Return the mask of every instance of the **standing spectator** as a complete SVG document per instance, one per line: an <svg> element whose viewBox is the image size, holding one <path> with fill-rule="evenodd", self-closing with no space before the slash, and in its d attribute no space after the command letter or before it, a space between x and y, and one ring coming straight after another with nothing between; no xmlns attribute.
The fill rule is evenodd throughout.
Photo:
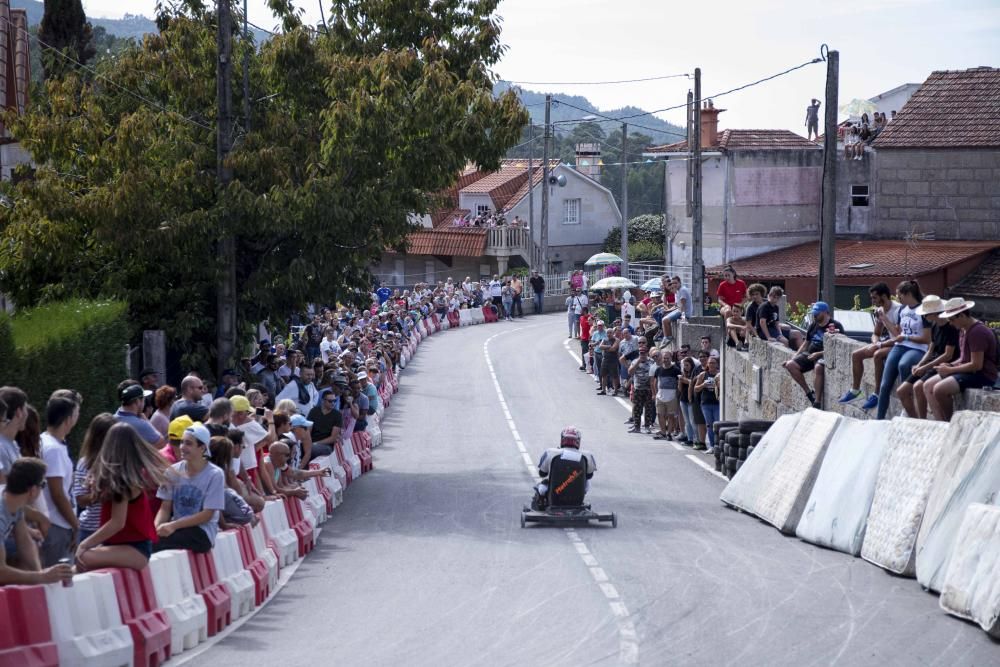
<svg viewBox="0 0 1000 667"><path fill-rule="evenodd" d="M145 391L139 384L132 380L126 380L118 385L118 392L121 406L115 414L116 421L127 423L135 429L144 442L158 448L163 441L163 437L142 414L145 398Z"/></svg>
<svg viewBox="0 0 1000 667"><path fill-rule="evenodd" d="M34 407L29 404L26 406L27 412L27 416L23 427L16 435L14 440L19 449L21 457L42 458L42 440L41 421L40 416Z"/></svg>
<svg viewBox="0 0 1000 667"><path fill-rule="evenodd" d="M538 270L533 270L529 281L532 288L533 294L534 310L535 314L542 314L544 310L545 279L539 275Z"/></svg>
<svg viewBox="0 0 1000 667"><path fill-rule="evenodd" d="M510 280L504 280L501 291L502 315L505 321L512 321L514 299L515 293Z"/></svg>
<svg viewBox="0 0 1000 667"><path fill-rule="evenodd" d="M818 116L820 105L820 101L814 98L807 108L806 115L805 124L807 128L807 139L811 140L818 139Z"/></svg>
<svg viewBox="0 0 1000 667"><path fill-rule="evenodd" d="M617 353L619 360L619 378L620 384L624 385L629 379L629 370L633 361L639 356L639 338L633 335L630 328L622 326L620 330L621 332L621 337L618 342ZM625 395L627 396L628 392L626 388Z"/></svg>
<svg viewBox="0 0 1000 667"><path fill-rule="evenodd" d="M206 417L209 408L202 403L206 388L201 378L193 374L189 374L181 381L181 398L175 402L171 410L171 419L186 415L196 422L202 422Z"/></svg>
<svg viewBox="0 0 1000 667"><path fill-rule="evenodd" d="M336 339L336 329L331 326L326 329L324 337L320 344L320 355L324 364L330 363L332 359L338 356L342 350Z"/></svg>
<svg viewBox="0 0 1000 667"><path fill-rule="evenodd" d="M19 448L16 442L16 434L23 429L28 416L28 398L26 393L17 387L9 386L0 387L0 405L6 406L0 420L0 483L3 483L10 471L13 464L21 455Z"/></svg>
<svg viewBox="0 0 1000 667"><path fill-rule="evenodd" d="M579 323L580 331L581 363L579 368L582 372L587 370L587 355L590 349L591 327L592 319L589 313L589 308L583 307Z"/></svg>
<svg viewBox="0 0 1000 667"><path fill-rule="evenodd" d="M690 400L691 391L690 386L691 379L696 375L694 361L689 355L681 358L680 362L681 372L678 378L678 388L677 395L681 416L684 422L682 432L678 440L683 443L693 445L697 440Z"/></svg>
<svg viewBox="0 0 1000 667"><path fill-rule="evenodd" d="M880 387L885 360L894 344L894 339L899 333L900 311L902 307L899 303L892 300L889 286L883 281L871 286L869 290L870 300L873 307L874 329L870 344L852 351L852 386L838 401L844 405L861 397L861 383L864 369L863 364L865 359L873 358L876 387ZM872 393L867 400L863 409L868 410L877 405L878 393Z"/></svg>
<svg viewBox="0 0 1000 667"><path fill-rule="evenodd" d="M720 284L717 291L717 297L720 307L720 314L724 320L729 317L731 308L735 305L741 304L745 299L747 292L747 287L745 282L738 278L735 269L731 266L726 266L722 274L723 280Z"/></svg>
<svg viewBox="0 0 1000 667"><path fill-rule="evenodd" d="M88 570L110 567L120 567L140 570L147 565L156 536L149 491L166 482L166 465L153 449L143 442L135 431L124 424L119 423L111 427L91 471L95 498L100 502L101 527L93 534L81 541L76 551L76 562L81 569Z"/></svg>
<svg viewBox="0 0 1000 667"><path fill-rule="evenodd" d="M607 340L608 336L605 323L601 319L592 320L592 325L590 335L591 339L592 359L593 371L598 383L602 383L601 373L601 369L603 354L601 347L602 343Z"/></svg>
<svg viewBox="0 0 1000 667"><path fill-rule="evenodd" d="M80 512L79 517L78 541L82 542L100 527L100 503L94 492L90 473L100 454L107 433L116 423L114 416L109 413L101 413L94 417L86 431L80 451L80 456L75 466L71 493Z"/></svg>
<svg viewBox="0 0 1000 667"><path fill-rule="evenodd" d="M314 359L321 356L320 349L320 344L323 339L325 326L320 315L315 315L310 324L306 326L303 332L304 344L304 349L307 363L311 364Z"/></svg>
<svg viewBox="0 0 1000 667"><path fill-rule="evenodd" d="M497 312L498 317L503 316L502 291L503 284L501 282L498 275L494 275L493 278L488 285L488 294Z"/></svg>
<svg viewBox="0 0 1000 667"><path fill-rule="evenodd" d="M578 336L579 328L579 318L584 307L589 307L589 303L586 295L581 294L580 289L573 289L572 293L566 300L569 333L568 338L573 338Z"/></svg>
<svg viewBox="0 0 1000 667"><path fill-rule="evenodd" d="M155 390L154 396L154 404L156 409L152 416L149 420L151 425L165 438L171 420L170 416L173 404L176 401L177 395L176 389L169 385L165 385Z"/></svg>
<svg viewBox="0 0 1000 667"><path fill-rule="evenodd" d="M721 379L719 375L719 358L709 356L705 368L694 381L696 391L700 392L701 411L705 422L704 426L707 436L707 448L706 453L712 454L716 445L715 434L712 425L720 418L720 406L719 402Z"/></svg>
<svg viewBox="0 0 1000 667"><path fill-rule="evenodd" d="M811 312L813 321L807 330L805 340L801 345L795 357L783 365L795 381L803 390L814 408L821 409L824 390L824 372L825 368L823 360L824 336L828 333L843 333L843 326L833 318L829 306L825 302L819 301L812 305ZM809 389L803 374L815 369L814 390Z"/></svg>
<svg viewBox="0 0 1000 667"><path fill-rule="evenodd" d="M523 287L523 283L518 275L513 275L511 282L511 286L514 290L513 309L511 316L513 317L515 311L517 317L523 318L522 299Z"/></svg>
<svg viewBox="0 0 1000 667"><path fill-rule="evenodd" d="M951 363L958 356L960 332L945 319L941 319L940 315L945 309L945 304L941 298L935 295L926 295L915 313L925 318L931 322L931 344L921 359L911 370L911 374L898 387L897 394L907 415L914 418L927 419L927 404L923 389L925 382L937 374L934 369L937 365Z"/></svg>
<svg viewBox="0 0 1000 667"><path fill-rule="evenodd" d="M680 431L677 417L679 409L678 398L679 377L682 371L674 360L673 355L665 350L661 350L659 364L654 372L654 380L656 392L655 404L659 430L654 436L654 439L665 439L669 440Z"/></svg>
<svg viewBox="0 0 1000 667"><path fill-rule="evenodd" d="M143 389L154 392L158 389L158 370L151 368L145 368L140 373L139 378L139 382Z"/></svg>
<svg viewBox="0 0 1000 667"><path fill-rule="evenodd" d="M258 374L258 378L263 388L267 393L269 397L265 401L265 405L271 405L275 397L284 389L285 383L279 372L282 363L276 354L269 354L266 359L265 366Z"/></svg>
<svg viewBox="0 0 1000 667"><path fill-rule="evenodd" d="M76 543L79 526L72 490L74 468L65 439L76 424L79 417L79 405L70 399L57 397L49 399L46 406L46 417L47 429L42 435L42 456L47 468L45 498L50 514L51 525L41 548L40 555L43 567L48 567L72 555L71 546Z"/></svg>
<svg viewBox="0 0 1000 667"><path fill-rule="evenodd" d="M940 315L961 331L959 348L960 356L957 361L936 366L937 376L925 381L924 389L930 410L938 420L950 421L954 410L953 397L967 389L976 389L994 385L998 377L998 350L996 336L992 330L982 322L973 317L969 311L976 305L974 301L949 302L953 306Z"/></svg>
<svg viewBox="0 0 1000 667"><path fill-rule="evenodd" d="M696 436L693 448L697 450L705 450L707 441L707 434L706 419L702 407L702 401L701 394L704 390L703 383L699 383L702 371L708 367L709 353L701 349L698 354L693 371L693 376L688 383L690 408Z"/></svg>
<svg viewBox="0 0 1000 667"><path fill-rule="evenodd" d="M19 584L43 584L71 580L74 573L70 565L60 564L42 570L36 545L25 519L25 508L40 498L46 485L45 475L46 471L44 462L35 458L21 458L15 460L7 470L6 485L0 487L0 585ZM7 560L13 556L6 547L12 545L16 554L16 566L9 565Z"/></svg>
<svg viewBox="0 0 1000 667"><path fill-rule="evenodd" d="M318 399L318 391L314 384L315 374L312 366L303 366L298 375L291 376L290 381L276 397L278 401L289 399L293 401L297 412L304 415L308 413L316 403Z"/></svg>
<svg viewBox="0 0 1000 667"><path fill-rule="evenodd" d="M217 388L213 395L216 398L221 398L226 396L227 392L231 389L239 387L240 379L238 372L234 369L224 369L222 372L221 379Z"/></svg>
<svg viewBox="0 0 1000 667"><path fill-rule="evenodd" d="M912 369L920 360L928 348L931 336L931 323L916 312L924 297L916 280L901 282L897 288L897 298L902 305L900 312L900 331L894 340L894 344L887 357L881 381L877 403L877 419L885 419L890 405L890 400L897 378L905 379L909 377Z"/></svg>
<svg viewBox="0 0 1000 667"><path fill-rule="evenodd" d="M628 372L633 384L633 406L632 419L633 425L629 433L639 433L642 425L646 434L651 433L651 428L655 418L655 409L652 374L656 367L655 363L649 358L645 341L638 345L637 357L629 367ZM645 413L645 419L643 424L643 413Z"/></svg>
<svg viewBox="0 0 1000 667"><path fill-rule="evenodd" d="M163 502L155 519L156 532L159 539L153 550L184 549L206 554L213 546L218 529L218 516L225 506L224 490L225 486L224 473L210 462L210 434L207 428L198 421L185 431L180 450L182 460L172 466L168 472L166 483L160 486L156 496Z"/></svg>
<svg viewBox="0 0 1000 667"><path fill-rule="evenodd" d="M617 351L619 344L619 334L617 328L612 328L607 334L607 338L598 346L602 356L602 362L600 372L601 383L597 393L604 396L609 388L613 390L612 396L617 396L619 392L619 364Z"/></svg>
<svg viewBox="0 0 1000 667"><path fill-rule="evenodd" d="M573 290L577 291L581 291L584 286L584 279L583 272L579 270L576 270L571 272L569 279L570 286Z"/></svg>

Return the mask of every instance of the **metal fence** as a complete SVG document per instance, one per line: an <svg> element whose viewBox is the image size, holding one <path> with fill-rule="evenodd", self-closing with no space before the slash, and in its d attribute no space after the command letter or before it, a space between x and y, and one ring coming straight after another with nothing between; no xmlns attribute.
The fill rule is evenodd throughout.
<svg viewBox="0 0 1000 667"><path fill-rule="evenodd" d="M629 264L628 279L640 287L650 279L658 279L665 275L672 276L679 275L685 285L690 286L691 276L691 267L652 262L636 262ZM568 294L570 290L569 285L569 278L572 272L561 272L556 274L547 274L543 276L546 283L546 294L551 295ZM591 285L605 277L605 268L599 268L585 270L586 284Z"/></svg>

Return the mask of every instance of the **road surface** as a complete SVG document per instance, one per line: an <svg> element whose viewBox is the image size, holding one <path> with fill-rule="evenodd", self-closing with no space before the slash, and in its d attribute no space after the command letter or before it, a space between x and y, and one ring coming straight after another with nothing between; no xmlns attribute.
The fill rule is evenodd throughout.
<svg viewBox="0 0 1000 667"><path fill-rule="evenodd" d="M285 588L257 615L188 665L519 665L1000 665L1000 649L978 627L945 615L915 580L893 576L857 558L809 545L721 505L717 497L725 482L701 466L709 458L641 435L625 434L626 408L613 398L595 395L595 384L569 356L563 315L550 315L438 334L424 342L402 378L383 425L385 444L375 452L375 469L349 488L344 503L326 524L319 544ZM618 529L605 525L573 530L519 525L519 509L529 500L532 478L517 442L536 460L544 447L557 445L560 428L571 423L582 430L584 447L594 452L599 466L588 498L595 508L619 513Z"/></svg>

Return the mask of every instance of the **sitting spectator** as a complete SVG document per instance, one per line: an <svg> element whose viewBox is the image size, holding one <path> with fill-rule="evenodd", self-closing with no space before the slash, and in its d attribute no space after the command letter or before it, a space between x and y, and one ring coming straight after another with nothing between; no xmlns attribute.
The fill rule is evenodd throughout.
<svg viewBox="0 0 1000 667"><path fill-rule="evenodd" d="M76 540L79 526L73 495L71 491L74 469L66 439L69 433L75 426L79 417L80 405L67 398L55 397L48 400L46 407L47 430L41 435L42 447L42 456L47 468L47 484L44 494L51 524L40 551L42 566L48 567L73 554L71 546Z"/></svg>
<svg viewBox="0 0 1000 667"><path fill-rule="evenodd" d="M695 391L700 394L700 405L705 425L699 425L707 434L707 445L706 453L712 454L716 446L715 433L712 425L719 420L720 412L720 394L722 378L719 372L719 358L715 356L709 356L703 371L693 381Z"/></svg>
<svg viewBox="0 0 1000 667"><path fill-rule="evenodd" d="M170 416L173 405L177 398L176 390L171 386L165 385L155 390L154 397L154 404L156 409L152 416L149 420L152 426L160 433L162 437L166 437L170 421Z"/></svg>
<svg viewBox="0 0 1000 667"><path fill-rule="evenodd" d="M81 570L90 570L107 567L142 569L148 562L156 535L148 492L166 482L166 464L149 445L142 441L136 432L126 424L119 423L110 428L91 471L93 493L97 501L101 503L100 528L81 542L76 551L76 563Z"/></svg>
<svg viewBox="0 0 1000 667"><path fill-rule="evenodd" d="M74 470L73 486L71 492L79 512L79 523L78 542L82 542L100 527L100 516L101 504L94 491L90 474L100 454L107 433L116 423L114 416L109 413L101 413L92 420L85 434L80 451L80 455Z"/></svg>
<svg viewBox="0 0 1000 667"><path fill-rule="evenodd" d="M262 468L276 494L298 498L302 500L308 497L308 491L300 483L305 480L316 477L330 476L332 469L328 467L318 470L303 470L294 468L290 464L290 450L286 441L280 440L272 444L263 462Z"/></svg>
<svg viewBox="0 0 1000 667"><path fill-rule="evenodd" d="M689 289L683 285L680 276L674 276L670 282L670 292L667 293L667 297L672 293L674 297L674 308L667 311L662 319L663 339L666 343L672 342L674 338L672 328L672 323L679 320L690 318L693 314L693 301Z"/></svg>
<svg viewBox="0 0 1000 667"><path fill-rule="evenodd" d="M253 510L238 490L242 485L237 477L239 468L239 458L233 456L234 448L233 442L227 437L217 436L210 439L211 463L225 474L224 506L219 519L220 528L226 530L243 525L254 524L256 518ZM242 432L237 430L236 433L242 436ZM237 470L233 470L235 462Z"/></svg>
<svg viewBox="0 0 1000 667"><path fill-rule="evenodd" d="M293 452L292 461L292 465L296 468L308 469L308 464L312 457L311 452L312 448L311 429L314 424L301 414L296 414L291 416L290 422L292 429L291 433L298 444L298 450Z"/></svg>
<svg viewBox="0 0 1000 667"><path fill-rule="evenodd" d="M758 332L761 338L767 342L777 342L783 345L787 345L789 341L784 335L779 324L780 320L779 303L784 294L782 287L774 286L768 292L767 301L758 306L757 317Z"/></svg>
<svg viewBox="0 0 1000 667"><path fill-rule="evenodd" d="M186 430L180 448L181 460L168 471L167 482L158 489L157 497L163 502L155 519L156 532L160 539L153 550L185 549L200 553L208 552L213 546L218 529L218 515L224 508L224 492L225 484L223 471L210 463L210 432L201 422L196 422Z"/></svg>
<svg viewBox="0 0 1000 667"><path fill-rule="evenodd" d="M284 389L277 395L276 400L280 401L288 399L294 402L295 406L294 411L304 415L308 413L316 403L318 398L318 391L314 383L315 379L315 373L311 365L301 367L298 375L292 375Z"/></svg>
<svg viewBox="0 0 1000 667"><path fill-rule="evenodd" d="M196 422L204 421L208 412L208 407L203 404L202 400L205 394L206 388L201 378L193 374L189 374L181 381L181 398L176 401L171 410L171 419L186 415Z"/></svg>
<svg viewBox="0 0 1000 667"><path fill-rule="evenodd" d="M926 397L923 390L925 382L937 374L934 369L937 365L950 363L958 357L960 333L947 319L941 319L940 315L945 309L945 303L937 295L926 295L915 313L926 318L931 324L931 344L917 364L912 367L910 376L903 380L896 392L908 417L927 419Z"/></svg>
<svg viewBox="0 0 1000 667"><path fill-rule="evenodd" d="M231 421L233 410L229 398L215 398L211 404L207 415L207 419L204 423L211 431L218 430L215 427L227 430Z"/></svg>
<svg viewBox="0 0 1000 667"><path fill-rule="evenodd" d="M927 351L931 336L930 322L919 315L916 310L924 298L917 281L913 280L901 282L897 288L897 297L902 306L900 313L900 332L894 339L894 345L886 359L877 402L877 419L885 419L890 405L890 400L897 378L904 380L910 376L912 367L916 365Z"/></svg>
<svg viewBox="0 0 1000 667"><path fill-rule="evenodd" d="M738 278L735 269L731 266L726 266L723 271L722 276L723 279L717 290L717 300L720 306L720 314L723 319L727 319L733 306L740 304L744 301L747 293L747 287L745 282Z"/></svg>
<svg viewBox="0 0 1000 667"><path fill-rule="evenodd" d="M759 309L766 300L767 290L764 285L757 283L753 283L748 288L748 294L749 300L744 317L746 324L744 338L748 345L751 337L763 337L759 332Z"/></svg>
<svg viewBox="0 0 1000 667"><path fill-rule="evenodd" d="M742 306L737 304L730 307L730 316L726 319L727 339L726 344L731 347L735 347L738 351L743 351L747 349L747 342L746 335L747 323L743 316Z"/></svg>
<svg viewBox="0 0 1000 667"><path fill-rule="evenodd" d="M948 308L940 316L961 331L959 348L961 353L957 361L940 364L934 367L938 375L924 382L924 390L930 410L938 420L950 421L954 410L953 397L967 389L977 389L994 385L998 377L998 349L996 336L992 330L982 322L972 316L969 311L975 306L975 302L956 299L947 303Z"/></svg>
<svg viewBox="0 0 1000 667"><path fill-rule="evenodd" d="M805 340L801 345L795 357L784 364L790 375L806 394L807 398L814 408L821 409L824 390L824 363L823 359L824 337L827 333L843 333L843 326L833 318L830 308L825 302L820 301L813 304L810 312L813 320L806 332ZM804 374L815 368L814 391L810 389L805 381Z"/></svg>
<svg viewBox="0 0 1000 667"><path fill-rule="evenodd" d="M864 370L863 363L865 359L872 358L875 372L875 386L880 388L885 360L894 344L894 339L899 333L899 326L901 305L892 300L889 286L882 281L873 285L869 290L871 303L874 308L873 315L875 322L870 344L852 351L852 386L838 401L843 404L852 402L861 396L861 384ZM868 410L877 405L879 395L872 393L862 408Z"/></svg>
<svg viewBox="0 0 1000 667"><path fill-rule="evenodd" d="M24 508L40 497L46 485L46 470L44 462L35 458L17 458L7 470L6 485L0 485L0 585L21 584L43 584L71 580L74 570L67 564L58 564L43 570L38 557L37 547L24 518ZM14 546L14 554L11 553L10 546Z"/></svg>

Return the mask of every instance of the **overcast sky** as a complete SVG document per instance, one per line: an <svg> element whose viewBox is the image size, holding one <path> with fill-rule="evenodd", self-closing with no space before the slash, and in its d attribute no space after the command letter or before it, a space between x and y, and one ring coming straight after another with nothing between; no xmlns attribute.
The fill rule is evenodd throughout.
<svg viewBox="0 0 1000 667"><path fill-rule="evenodd" d="M720 0L690 4L657 0L503 0L499 12L503 19L503 42L510 48L496 71L503 78L516 81L569 82L633 79L689 72L701 66L705 96L768 76L817 57L822 42L841 52L841 104L853 98L869 98L907 82L922 82L932 70L1000 65L1000 2L996 0ZM728 109L720 118L721 128L786 128L804 134L804 111L811 97L823 98L826 65L821 63L717 100L716 107ZM650 111L683 103L691 82L684 78L620 85L523 85L535 91L584 95L602 110L631 104ZM125 11L120 0L82 0L89 16L120 17ZM266 29L276 25L263 0L249 0L250 20ZM152 16L156 0L129 0L127 11ZM318 0L299 2L310 22L319 19ZM660 116L683 125L684 113L681 109Z"/></svg>

